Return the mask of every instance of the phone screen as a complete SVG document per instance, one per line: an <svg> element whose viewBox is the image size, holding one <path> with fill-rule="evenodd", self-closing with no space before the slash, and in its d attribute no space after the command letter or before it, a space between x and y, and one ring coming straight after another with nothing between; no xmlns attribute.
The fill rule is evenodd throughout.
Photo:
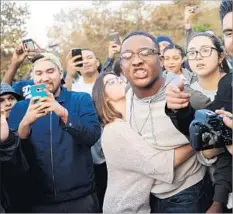
<svg viewBox="0 0 233 214"><path fill-rule="evenodd" d="M115 32L117 33L110 33L109 36L109 41L112 41L119 45L121 45L121 42L119 37L119 33Z"/></svg>
<svg viewBox="0 0 233 214"><path fill-rule="evenodd" d="M25 40L24 39L23 44L26 49L35 49L35 47L34 43L32 39L27 39L29 40Z"/></svg>
<svg viewBox="0 0 233 214"><path fill-rule="evenodd" d="M72 57L74 57L79 55L82 57L77 59L76 58L75 62L83 61L82 54L82 50L80 49L72 49ZM83 64L79 64L79 65L76 66L78 67L83 67Z"/></svg>

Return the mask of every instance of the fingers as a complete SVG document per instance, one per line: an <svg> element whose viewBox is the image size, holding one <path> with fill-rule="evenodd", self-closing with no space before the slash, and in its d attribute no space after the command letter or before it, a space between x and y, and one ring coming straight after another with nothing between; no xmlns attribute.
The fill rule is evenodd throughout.
<svg viewBox="0 0 233 214"><path fill-rule="evenodd" d="M187 93L180 90L179 87L178 87L174 85L169 85L166 91L166 97L167 107L170 109L181 109L186 107L190 104L189 103L190 94ZM179 84L183 84L182 82Z"/></svg>
<svg viewBox="0 0 233 214"><path fill-rule="evenodd" d="M37 113L36 115L36 119L40 118L41 117L45 116L50 112L44 111L46 112Z"/></svg>
<svg viewBox="0 0 233 214"><path fill-rule="evenodd" d="M181 91L185 90L184 89L184 81L180 81L178 85L178 87L180 90Z"/></svg>
<svg viewBox="0 0 233 214"><path fill-rule="evenodd" d="M49 98L54 98L54 96L50 91L49 93L48 89L45 89L45 91L47 94ZM41 98L41 100L46 99L44 100L48 101L48 98Z"/></svg>
<svg viewBox="0 0 233 214"><path fill-rule="evenodd" d="M185 108L189 105L189 102L186 102L181 104L173 103L168 103L167 101L167 108L170 109L177 110Z"/></svg>
<svg viewBox="0 0 233 214"><path fill-rule="evenodd" d="M175 93L179 93L180 91L179 87L175 85L169 85L167 88L165 93L167 94L168 93L174 92Z"/></svg>
<svg viewBox="0 0 233 214"><path fill-rule="evenodd" d="M228 117L232 117L232 113L230 112L229 112L222 110L216 110L215 112L220 115L223 115Z"/></svg>
<svg viewBox="0 0 233 214"><path fill-rule="evenodd" d="M223 119L224 122L226 126L232 129L233 127L233 123L232 119L228 118L230 117L225 116Z"/></svg>
<svg viewBox="0 0 233 214"><path fill-rule="evenodd" d="M179 98L184 99L188 99L190 98L190 94L187 93L182 91L176 86L171 85L169 86L168 87L165 93L166 95L166 97Z"/></svg>
<svg viewBox="0 0 233 214"><path fill-rule="evenodd" d="M83 55L78 55L74 57L73 56L71 60L74 64L75 62L75 61L83 57L81 56Z"/></svg>
<svg viewBox="0 0 233 214"><path fill-rule="evenodd" d="M37 113L42 113L47 112L48 113L49 112L48 109L51 105L50 103L40 103L40 106L36 109Z"/></svg>
<svg viewBox="0 0 233 214"><path fill-rule="evenodd" d="M31 106L36 105L36 101L37 101L41 98L39 97L35 97L31 98L29 102L29 106Z"/></svg>
<svg viewBox="0 0 233 214"><path fill-rule="evenodd" d="M3 109L1 109L0 113L1 119L6 119L6 111Z"/></svg>
<svg viewBox="0 0 233 214"><path fill-rule="evenodd" d="M15 49L15 52L19 55L24 53L24 49L22 45L21 45Z"/></svg>

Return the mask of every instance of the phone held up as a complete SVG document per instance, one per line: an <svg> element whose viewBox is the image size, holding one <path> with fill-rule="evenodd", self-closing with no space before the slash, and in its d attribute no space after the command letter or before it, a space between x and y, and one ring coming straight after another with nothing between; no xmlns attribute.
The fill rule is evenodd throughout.
<svg viewBox="0 0 233 214"><path fill-rule="evenodd" d="M45 90L46 88L45 84L41 84L37 85L34 85L29 88L30 92L32 96L32 98L38 97L38 99L41 98L46 97L48 96ZM34 102L36 103L39 101L37 100Z"/></svg>
<svg viewBox="0 0 233 214"><path fill-rule="evenodd" d="M31 39L25 39L27 40L23 40L22 42L24 49L26 49L35 50L36 48L33 40ZM29 55L28 54L28 59L32 59L33 57Z"/></svg>
<svg viewBox="0 0 233 214"><path fill-rule="evenodd" d="M33 49L31 50L35 49L35 45L33 40L31 39L27 39L22 41L24 48L29 49Z"/></svg>
<svg viewBox="0 0 233 214"><path fill-rule="evenodd" d="M113 32L115 33L110 33L108 37L109 41L112 41L119 45L121 45L120 37L118 32Z"/></svg>
<svg viewBox="0 0 233 214"><path fill-rule="evenodd" d="M78 56L82 56L74 61L76 62L80 62L83 61L82 53L82 49L80 49L74 48L76 49L72 49L72 57ZM78 67L83 67L83 63L82 63L78 65L76 66Z"/></svg>

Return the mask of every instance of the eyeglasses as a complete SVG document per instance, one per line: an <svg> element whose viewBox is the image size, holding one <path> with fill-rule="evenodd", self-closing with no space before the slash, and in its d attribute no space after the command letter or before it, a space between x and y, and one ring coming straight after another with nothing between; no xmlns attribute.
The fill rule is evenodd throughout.
<svg viewBox="0 0 233 214"><path fill-rule="evenodd" d="M105 89L106 85L110 85L109 86L123 82L122 78L117 76L115 77L114 77L106 81L105 85L104 83L104 87Z"/></svg>
<svg viewBox="0 0 233 214"><path fill-rule="evenodd" d="M120 61L122 62L126 62L128 63L132 62L135 56L135 54L137 54L141 60L146 61L150 60L151 57L157 54L159 54L159 51L155 49L148 48L144 48L142 49L136 53L135 53L131 51L127 51L122 53L120 57Z"/></svg>
<svg viewBox="0 0 233 214"><path fill-rule="evenodd" d="M188 51L186 55L188 60L194 60L197 58L198 52L202 58L208 57L211 56L212 52L212 50L216 50L219 51L216 48L212 47L208 46L210 47L204 47L202 48L198 51L194 50Z"/></svg>

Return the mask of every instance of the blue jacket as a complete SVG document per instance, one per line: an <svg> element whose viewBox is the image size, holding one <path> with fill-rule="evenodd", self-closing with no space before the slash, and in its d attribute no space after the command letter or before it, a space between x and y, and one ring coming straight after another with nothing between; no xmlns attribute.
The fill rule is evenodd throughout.
<svg viewBox="0 0 233 214"><path fill-rule="evenodd" d="M22 147L30 168L30 175L32 183L33 194L37 203L52 203L65 201L78 198L89 194L95 191L93 164L91 153L91 148L100 137L101 133L101 129L97 117L91 97L87 93L69 92L64 88L62 88L60 95L56 100L67 109L69 113L67 125L62 124L60 119L54 112L48 115L40 118L31 125L31 132L26 142L22 142ZM29 100L25 100L17 103L12 110L9 119L9 125L12 130L17 130L19 125L25 114L29 104Z"/></svg>

